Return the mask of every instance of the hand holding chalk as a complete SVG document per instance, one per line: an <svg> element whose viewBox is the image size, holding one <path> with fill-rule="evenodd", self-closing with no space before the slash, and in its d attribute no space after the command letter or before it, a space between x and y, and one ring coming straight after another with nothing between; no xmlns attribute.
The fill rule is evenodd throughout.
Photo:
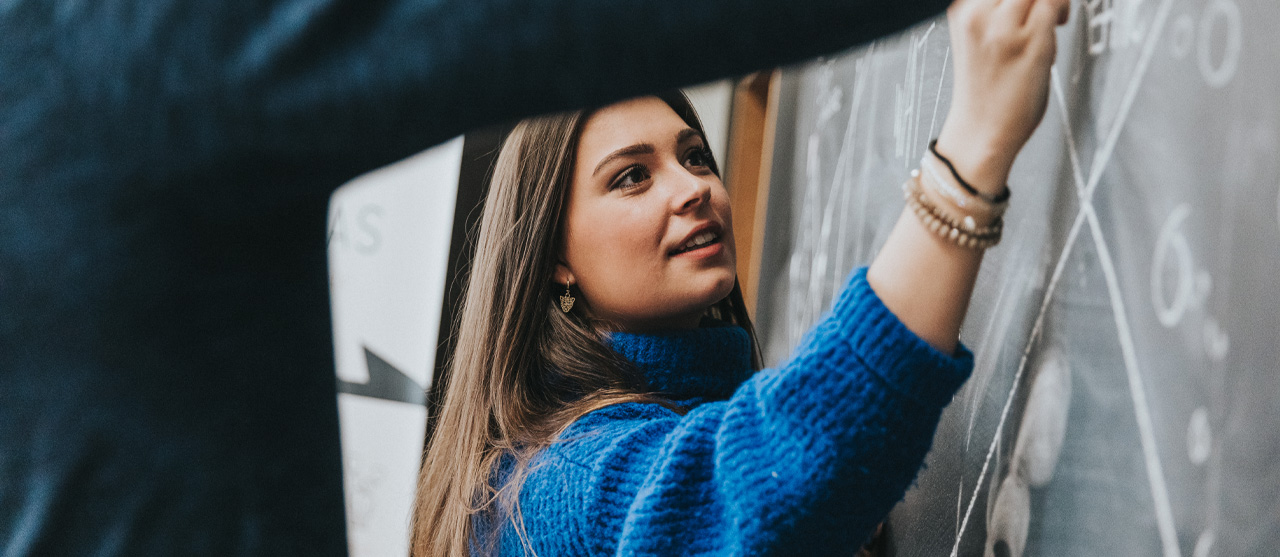
<svg viewBox="0 0 1280 557"><path fill-rule="evenodd" d="M1050 70L1056 55L1055 27L1067 21L1071 0L957 0L948 10L955 73L953 99L949 113L938 139L938 151L952 159L960 173L977 188L988 193L996 192L1004 185L1015 157L1042 119L1047 105Z"/></svg>

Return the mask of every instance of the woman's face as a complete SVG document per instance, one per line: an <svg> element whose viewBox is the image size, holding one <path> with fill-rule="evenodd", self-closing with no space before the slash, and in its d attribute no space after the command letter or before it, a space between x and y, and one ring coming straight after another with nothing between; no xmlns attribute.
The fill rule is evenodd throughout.
<svg viewBox="0 0 1280 557"><path fill-rule="evenodd" d="M660 98L646 97L614 104L596 112L585 122L578 147L566 215L563 259L556 272L558 282L574 281L591 313L627 331L696 327L704 310L730 294L737 274L729 198L720 180L709 168L710 152L701 135L691 128Z"/></svg>

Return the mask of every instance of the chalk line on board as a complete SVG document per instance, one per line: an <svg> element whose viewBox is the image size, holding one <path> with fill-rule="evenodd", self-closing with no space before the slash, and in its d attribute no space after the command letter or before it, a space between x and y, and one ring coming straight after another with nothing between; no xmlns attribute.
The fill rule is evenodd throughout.
<svg viewBox="0 0 1280 557"><path fill-rule="evenodd" d="M1010 409L1032 348L1038 338L1048 306L1085 218L1082 212L1077 214L1064 245L1062 254L1056 263L1025 349L1014 376L1013 384L1004 404L991 445L990 445L969 503L963 515L963 519L958 518L960 526L957 530L956 539L951 556L956 556L983 481L989 468L991 459L998 444ZM1071 158L1073 177L1078 193L1083 196L1085 189L1073 135L1070 125L1071 121L1062 92L1056 65L1051 68L1051 82L1054 88L1063 123L1065 138Z"/></svg>
<svg viewBox="0 0 1280 557"><path fill-rule="evenodd" d="M1062 92L1059 74L1056 65L1051 68L1051 81L1057 101L1065 135L1064 139L1068 149L1072 166L1072 174L1078 193L1083 192L1085 186L1073 133L1070 126L1071 120L1066 105L1065 96ZM969 419L968 435L971 437L977 414L976 406ZM1001 289L996 301L997 308L1002 301L1005 290ZM979 349L977 361L984 360L981 356L985 351L985 346ZM993 338L989 333L982 338ZM966 438L966 450L970 439Z"/></svg>
<svg viewBox="0 0 1280 557"><path fill-rule="evenodd" d="M1155 441L1154 429L1145 394L1145 388L1138 365L1134 343L1112 258L1093 207L1089 204L1083 207L1082 211L1088 221L1108 288L1133 402L1154 503L1157 521L1163 545L1165 557L1179 557L1183 554L1180 549L1165 480Z"/></svg>
<svg viewBox="0 0 1280 557"><path fill-rule="evenodd" d="M839 218L839 231L836 237L836 252L835 263L832 267L832 284L839 284L840 274L849 272L843 265L846 251L845 242L848 236L847 229L849 218L848 202L852 195L849 187L856 187L851 179L853 162L853 152L855 145L855 134L858 127L858 119L867 82L863 60L867 58L860 58L855 63L854 90L850 106L850 113L840 148L836 171L832 179L831 189L832 193L828 203L828 211L824 219L832 218L837 205L836 196L840 195L844 201ZM823 234L829 233L829 228L824 225Z"/></svg>
<svg viewBox="0 0 1280 557"><path fill-rule="evenodd" d="M1122 100L1116 116L1104 142L1098 149L1091 163L1091 171L1085 191L1080 194L1083 204L1088 203L1100 180L1102 174L1114 152L1121 130L1126 122L1135 99L1145 76L1155 50L1155 46L1161 35L1171 10L1173 0L1164 0L1159 7L1152 27L1152 31L1144 45L1131 80Z"/></svg>
<svg viewBox="0 0 1280 557"><path fill-rule="evenodd" d="M1120 131L1123 127L1151 60L1154 49L1171 9L1172 0L1164 0L1159 7L1151 33L1147 39L1117 115L1105 141L1099 148L1092 161L1089 180L1082 188L1078 153L1075 149L1071 123L1055 65L1051 70L1051 82L1058 100L1073 166L1073 178L1076 182L1081 208L1073 224L1062 253L1056 265L1021 361L1015 374L1013 384L998 422L993 441L989 448L954 544L951 557L956 556L979 492L999 440L1032 347L1038 338L1052 294L1081 228L1089 214L1094 214L1091 200L1103 170L1114 152ZM1157 508L1163 546L1166 557L1181 554L1177 550L1176 531L1170 546L1171 510L1166 507L1163 511ZM1160 495L1152 494L1158 504L1162 501L1168 505L1167 491L1162 491ZM1170 519L1167 523L1161 517L1167 513ZM1157 485L1163 487L1162 475ZM1158 460L1154 469L1161 469ZM1148 462L1149 470L1153 464Z"/></svg>
<svg viewBox="0 0 1280 557"><path fill-rule="evenodd" d="M1030 353L1040 334L1047 311L1060 278L1085 220L1084 212L1080 212L1076 217L1050 279L1037 316L1013 380L1013 384L1000 415L991 445L988 450L982 467L956 536L956 540L950 555L957 557L960 544L972 513L977 497L990 466L991 460L997 448L1023 373L1029 359Z"/></svg>
<svg viewBox="0 0 1280 557"><path fill-rule="evenodd" d="M935 137L935 128L942 90L945 81L947 66L949 61L950 47L948 46L945 51L944 58L940 72L939 83L932 116L930 126L929 139Z"/></svg>
<svg viewBox="0 0 1280 557"><path fill-rule="evenodd" d="M991 346L995 343L985 342L976 348L974 355L974 368L975 372L970 381L979 379L978 369L994 368L1002 351ZM989 320L981 338L987 339L998 338L1005 338L1007 332L1012 323L1012 318L1001 319L993 317ZM1015 289L1006 283L997 289L996 299L992 304L993 308L992 315L1001 315L1006 306L1005 302L1010 298L1009 293ZM970 413L966 430L965 451L969 451L978 414L982 404L974 403ZM976 391L986 394L987 390L987 382L982 382ZM998 323L1000 328L999 333L993 332ZM959 519L960 510L957 508L957 527ZM984 376L995 374L984 374Z"/></svg>
<svg viewBox="0 0 1280 557"><path fill-rule="evenodd" d="M921 104L923 101L924 77L928 59L925 55L928 51L928 39L936 27L936 22L930 24L929 28L920 40L918 44L919 47L918 54L920 61L919 66L919 77L917 80L917 89L915 97L916 106L914 111L915 113L914 124L911 129L912 133L911 147L916 147L920 145L919 136L919 126L921 119ZM911 164L909 160L907 165ZM909 155L907 159L911 159Z"/></svg>
<svg viewBox="0 0 1280 557"><path fill-rule="evenodd" d="M1099 257L1110 295L1139 428L1157 520L1165 557L1177 557L1181 555L1161 463L1156 449L1152 423L1138 366L1132 336L1112 259L1092 203L1092 198L1102 175L1115 151L1119 135L1125 124L1151 61L1154 52L1172 8L1172 0L1164 0L1160 5L1131 80L1123 98L1116 119L1092 161L1089 180L1081 196L1081 212L1089 222L1093 238L1099 252Z"/></svg>
<svg viewBox="0 0 1280 557"><path fill-rule="evenodd" d="M927 41L938 24L934 21L918 39L914 33L906 38L909 46L907 60L906 75L903 83L895 88L895 113L894 121L895 155L901 158L906 168L912 165L919 140L919 127L921 120L921 103L923 99L924 76L927 60Z"/></svg>
<svg viewBox="0 0 1280 557"><path fill-rule="evenodd" d="M1083 196L1085 189L1085 184L1078 152L1075 142L1074 133L1071 127L1071 121L1066 106L1066 98L1062 89L1060 76L1055 64L1051 69L1051 85L1059 106L1071 165L1072 174L1079 196Z"/></svg>

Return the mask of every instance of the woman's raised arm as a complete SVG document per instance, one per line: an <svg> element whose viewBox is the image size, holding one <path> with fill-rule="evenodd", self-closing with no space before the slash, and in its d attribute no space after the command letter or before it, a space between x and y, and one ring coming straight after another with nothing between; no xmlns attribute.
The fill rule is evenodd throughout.
<svg viewBox="0 0 1280 557"><path fill-rule="evenodd" d="M953 164L957 174L983 195L995 196L1003 189L1015 157L1042 119L1047 102L1050 69L1056 54L1055 26L1065 22L1070 0L959 0L948 9L955 73L955 84L952 105L935 148ZM904 211L867 275L872 288L907 327L939 350L954 352L982 257L981 250L961 246L932 230L910 207Z"/></svg>

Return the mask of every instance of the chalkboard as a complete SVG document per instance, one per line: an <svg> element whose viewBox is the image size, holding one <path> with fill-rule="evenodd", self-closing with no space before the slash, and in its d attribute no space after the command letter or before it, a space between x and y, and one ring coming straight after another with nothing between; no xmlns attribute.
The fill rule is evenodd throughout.
<svg viewBox="0 0 1280 557"><path fill-rule="evenodd" d="M945 412L924 471L889 519L889 552L896 555L1108 555L1141 556L1277 555L1280 544L1280 200L1280 3L1270 0L1089 0L1074 3L1070 24L1061 28L1047 117L1015 165L1010 182L1014 192L1003 243L988 253L961 339L976 355L975 373ZM902 210L901 185L946 116L952 80L947 23L941 18L855 51L787 70L783 76L756 317L767 361L776 365L822 314L852 269L870 263Z"/></svg>

